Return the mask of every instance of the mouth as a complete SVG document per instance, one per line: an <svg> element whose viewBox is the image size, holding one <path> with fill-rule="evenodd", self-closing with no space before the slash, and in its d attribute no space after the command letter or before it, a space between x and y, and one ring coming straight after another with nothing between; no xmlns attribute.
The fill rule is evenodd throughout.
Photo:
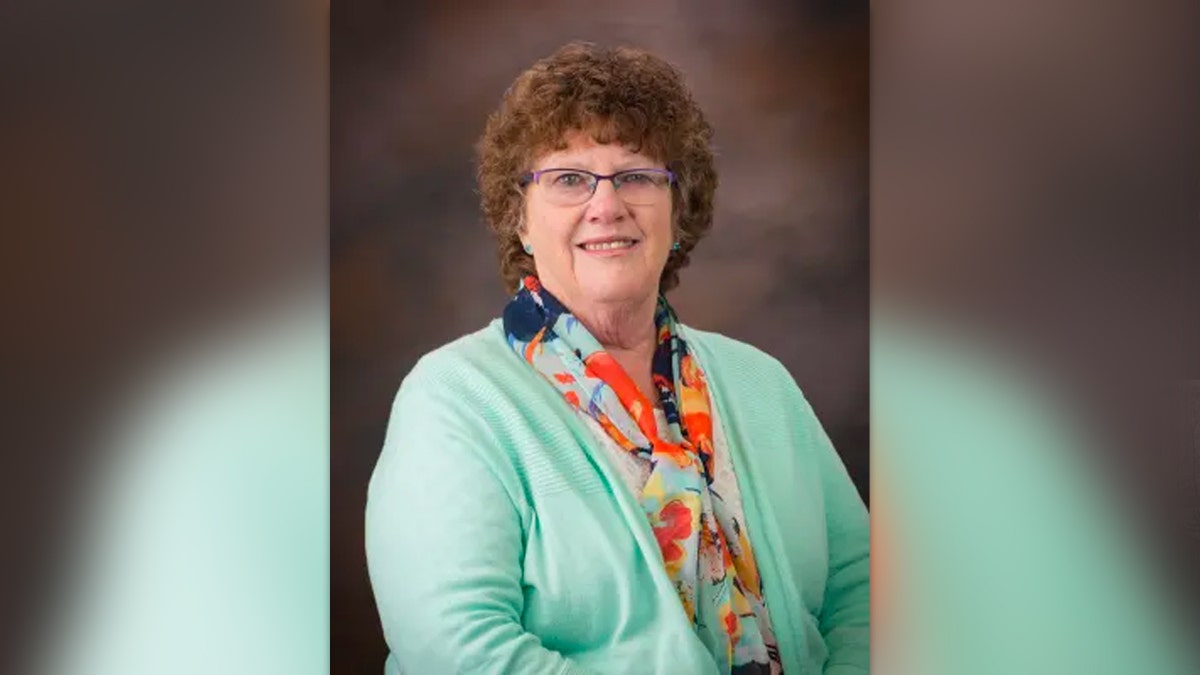
<svg viewBox="0 0 1200 675"><path fill-rule="evenodd" d="M579 249L589 253L619 253L630 249L640 243L638 239L618 237L608 237L610 238L597 239L586 241L577 245Z"/></svg>

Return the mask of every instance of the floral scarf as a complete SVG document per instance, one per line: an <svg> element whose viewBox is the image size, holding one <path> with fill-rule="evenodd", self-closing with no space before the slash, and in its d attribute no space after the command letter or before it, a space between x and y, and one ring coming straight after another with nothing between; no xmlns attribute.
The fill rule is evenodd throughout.
<svg viewBox="0 0 1200 675"><path fill-rule="evenodd" d="M652 470L640 497L669 575L677 590L684 610L723 673L769 673L772 660L779 670L777 650L768 629L765 637L756 617L765 615L761 584L748 537L713 488L713 452L711 403L704 374L679 333L677 322L668 302L660 296L655 318L658 344L652 361L652 376L669 429L659 430L651 401L640 392L630 377L578 320L531 276L527 276L503 313L503 321L510 346L561 393L570 406L591 416L622 449L648 460Z"/></svg>

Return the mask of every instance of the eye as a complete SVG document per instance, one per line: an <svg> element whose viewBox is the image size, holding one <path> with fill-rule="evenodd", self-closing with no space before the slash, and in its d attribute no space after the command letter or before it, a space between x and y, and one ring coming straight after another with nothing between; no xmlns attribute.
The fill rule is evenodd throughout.
<svg viewBox="0 0 1200 675"><path fill-rule="evenodd" d="M666 173L649 169L643 170L634 170L620 174L619 182L622 184L628 184L639 188L646 187L660 187L666 185L669 179Z"/></svg>
<svg viewBox="0 0 1200 675"><path fill-rule="evenodd" d="M554 186L567 187L577 187L587 183L587 179L584 174L576 172L562 172L555 176L552 183Z"/></svg>

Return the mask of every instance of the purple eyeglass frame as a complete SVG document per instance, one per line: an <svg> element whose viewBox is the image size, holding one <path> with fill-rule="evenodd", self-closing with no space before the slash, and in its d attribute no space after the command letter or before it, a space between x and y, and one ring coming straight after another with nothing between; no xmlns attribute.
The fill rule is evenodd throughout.
<svg viewBox="0 0 1200 675"><path fill-rule="evenodd" d="M632 168L605 175L581 169L569 168L550 168L529 172L521 176L518 182L519 186L523 188L533 182L537 182L542 174L555 171L570 171L590 175L596 179L592 185L591 194L594 194L601 180L608 180L613 183L614 190L619 189L615 181L616 176L634 172L653 172L667 175L670 185L676 185L676 177L673 171L664 168Z"/></svg>

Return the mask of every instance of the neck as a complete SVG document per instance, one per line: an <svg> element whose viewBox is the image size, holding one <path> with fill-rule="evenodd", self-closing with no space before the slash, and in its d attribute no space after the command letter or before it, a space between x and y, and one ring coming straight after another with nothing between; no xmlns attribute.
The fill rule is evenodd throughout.
<svg viewBox="0 0 1200 675"><path fill-rule="evenodd" d="M646 397L657 406L657 393L652 382L652 362L657 343L655 316L657 297L653 295L641 301L582 308L574 314L626 372Z"/></svg>

